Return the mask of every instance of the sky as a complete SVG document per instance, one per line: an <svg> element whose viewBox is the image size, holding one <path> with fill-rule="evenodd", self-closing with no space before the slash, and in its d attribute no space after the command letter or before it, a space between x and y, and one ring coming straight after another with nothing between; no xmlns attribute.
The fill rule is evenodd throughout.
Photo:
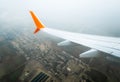
<svg viewBox="0 0 120 82"><path fill-rule="evenodd" d="M75 32L84 33L101 35L110 36L120 37L120 1L118 0L0 0L0 25L9 29L16 28L19 30L19 25L20 27L22 26L28 29L30 28L34 29L35 27L33 22L30 16L29 12L30 10L34 11L39 18L46 26L50 28L54 28L62 30Z"/></svg>

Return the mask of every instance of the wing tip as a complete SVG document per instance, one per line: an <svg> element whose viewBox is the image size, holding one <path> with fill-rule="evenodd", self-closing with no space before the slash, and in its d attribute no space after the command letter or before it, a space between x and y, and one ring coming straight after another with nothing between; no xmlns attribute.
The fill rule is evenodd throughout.
<svg viewBox="0 0 120 82"><path fill-rule="evenodd" d="M34 12L30 10L31 11L29 11L35 24L36 26L36 30L34 31L34 35L35 34L43 28L45 28L45 27L42 23L37 17L34 13Z"/></svg>
<svg viewBox="0 0 120 82"><path fill-rule="evenodd" d="M37 28L34 32L34 34L35 34L41 30Z"/></svg>

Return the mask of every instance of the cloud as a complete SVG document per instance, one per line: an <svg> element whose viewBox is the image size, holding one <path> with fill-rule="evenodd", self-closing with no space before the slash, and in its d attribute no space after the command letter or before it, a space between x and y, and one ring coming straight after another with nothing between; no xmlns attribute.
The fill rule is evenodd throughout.
<svg viewBox="0 0 120 82"><path fill-rule="evenodd" d="M33 24L33 22L29 14L29 10L33 10L37 15L43 22L43 23L49 27L54 28L71 31L78 32L88 33L95 34L103 35L116 36L120 36L119 29L120 31L120 22L119 24L120 18L120 12L119 7L120 7L119 3L120 1L116 0L10 0L12 1L6 0L0 0L0 3L3 5L0 5L0 23L1 25L4 21L4 24L11 26L9 25L22 25L26 27L34 27Z"/></svg>

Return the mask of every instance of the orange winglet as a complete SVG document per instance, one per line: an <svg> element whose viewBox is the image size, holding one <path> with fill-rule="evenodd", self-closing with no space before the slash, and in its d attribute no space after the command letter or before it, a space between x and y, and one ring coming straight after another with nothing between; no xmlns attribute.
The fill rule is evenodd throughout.
<svg viewBox="0 0 120 82"><path fill-rule="evenodd" d="M41 22L35 15L31 10L30 13L36 26L36 30L34 31L34 35L36 33L43 28L45 28L45 27Z"/></svg>

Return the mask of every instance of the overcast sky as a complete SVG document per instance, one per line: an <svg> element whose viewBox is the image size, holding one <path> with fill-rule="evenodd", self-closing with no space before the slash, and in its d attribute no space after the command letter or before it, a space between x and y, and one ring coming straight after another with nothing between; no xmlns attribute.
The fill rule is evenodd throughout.
<svg viewBox="0 0 120 82"><path fill-rule="evenodd" d="M24 26L29 29L31 26L31 28L35 28L35 27L29 13L29 10L33 10L37 15L43 22L47 27L65 30L70 31L86 33L103 35L116 36L120 36L120 1L118 0L0 0L0 25L6 24L4 25L12 26L9 28L13 28L16 25ZM16 27L16 28L20 29L17 27Z"/></svg>

